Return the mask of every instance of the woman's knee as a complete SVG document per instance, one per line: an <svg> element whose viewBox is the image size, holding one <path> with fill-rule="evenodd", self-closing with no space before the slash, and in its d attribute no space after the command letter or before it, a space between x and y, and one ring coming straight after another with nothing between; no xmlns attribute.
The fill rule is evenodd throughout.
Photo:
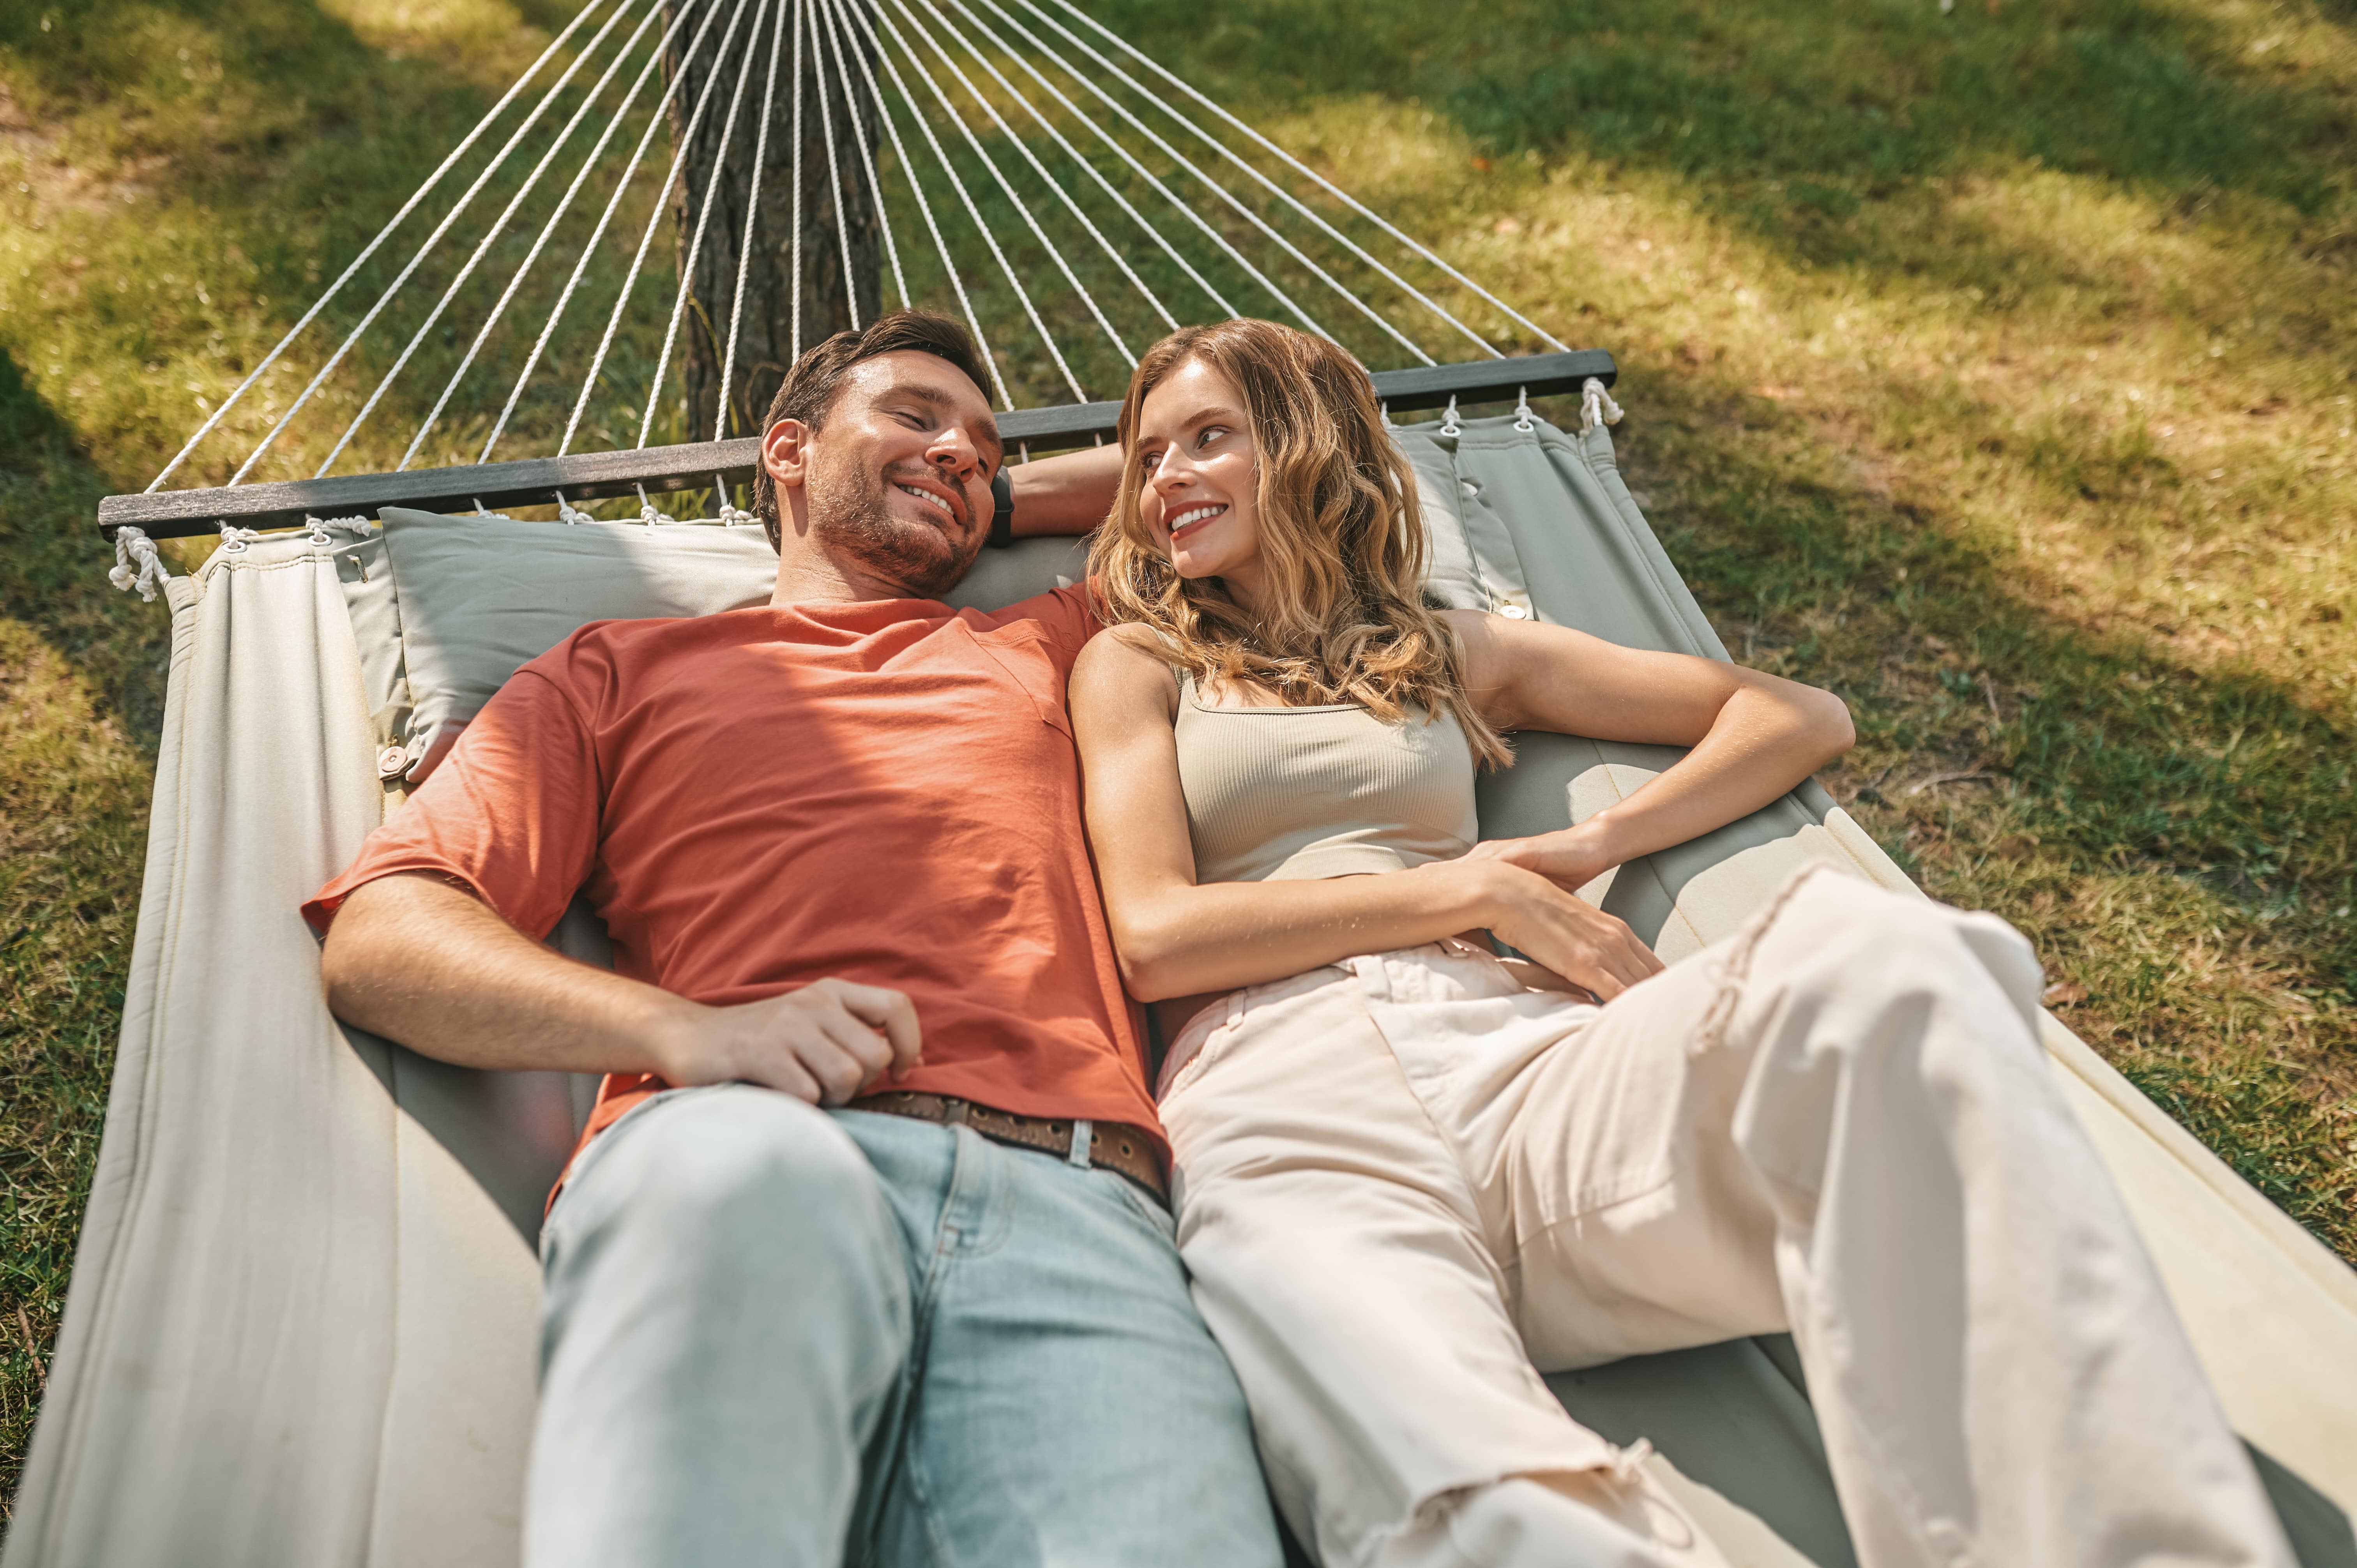
<svg viewBox="0 0 2357 1568"><path fill-rule="evenodd" d="M1996 916L1955 909L1918 896L1892 892L1826 867L1807 872L1775 907L1754 972L1771 972L1796 987L1886 993L1923 999L1964 991L1984 999L1993 980L2017 1012L2035 1013L2040 983L2039 964L2026 939Z"/></svg>
<svg viewBox="0 0 2357 1568"><path fill-rule="evenodd" d="M1394 1538L1377 1560L1385 1568L1552 1568L1574 1563L1582 1568L1725 1568L1724 1559L1686 1514L1652 1478L1632 1466L1627 1477L1602 1470L1541 1477L1512 1477L1459 1493L1421 1511L1418 1521Z"/></svg>

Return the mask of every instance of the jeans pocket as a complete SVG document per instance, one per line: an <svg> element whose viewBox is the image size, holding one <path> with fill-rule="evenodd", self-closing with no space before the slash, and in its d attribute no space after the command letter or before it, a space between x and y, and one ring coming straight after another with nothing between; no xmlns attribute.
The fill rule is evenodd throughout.
<svg viewBox="0 0 2357 1568"><path fill-rule="evenodd" d="M1115 1186L1118 1195L1127 1207L1146 1222L1165 1242L1176 1248L1177 1226L1176 1216L1127 1177L1103 1167L1097 1167L1097 1172L1108 1177Z"/></svg>

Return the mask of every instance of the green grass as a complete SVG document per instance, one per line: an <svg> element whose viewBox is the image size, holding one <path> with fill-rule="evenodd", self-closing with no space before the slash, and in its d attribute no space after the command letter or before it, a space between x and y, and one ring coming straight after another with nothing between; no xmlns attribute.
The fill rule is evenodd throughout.
<svg viewBox="0 0 2357 1568"><path fill-rule="evenodd" d="M2038 941L2061 1016L2272 1198L2357 1260L2357 25L2344 5L2230 0L1888 3L1692 0L1642 8L1492 0L1453 19L1415 0L1246 0L1210 8L1092 0L1092 10L1566 338L1620 356L1624 465L1666 543L1738 657L1840 690L1857 712L1861 745L1827 784L1936 896L2007 915ZM0 9L0 1486L14 1487L63 1294L95 1142L135 908L166 618L106 588L90 521L100 495L140 487L563 21L554 0L93 0L40 7ZM593 445L631 435L652 350L629 341L592 409ZM1030 395L1053 395L1046 357L1007 334L1009 378ZM1098 396L1119 385L1118 360L1092 345L1076 364ZM326 443L303 435L262 477L309 471ZM346 471L397 457L400 437L365 435ZM483 427L457 420L428 456L470 452ZM1013 302L981 278L977 307L1004 324ZM201 455L194 478L226 478L228 442ZM290 368L238 429L301 385ZM1044 258L1011 241L1017 267L1045 276ZM429 340L429 371L459 351Z"/></svg>

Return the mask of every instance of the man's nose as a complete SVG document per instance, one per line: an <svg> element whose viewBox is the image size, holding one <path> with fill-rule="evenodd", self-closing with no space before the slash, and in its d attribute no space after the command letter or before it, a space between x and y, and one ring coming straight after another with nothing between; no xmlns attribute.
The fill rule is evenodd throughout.
<svg viewBox="0 0 2357 1568"><path fill-rule="evenodd" d="M936 433L927 448L926 458L935 466L952 469L962 480L970 477L979 467L979 454L963 431L953 426Z"/></svg>

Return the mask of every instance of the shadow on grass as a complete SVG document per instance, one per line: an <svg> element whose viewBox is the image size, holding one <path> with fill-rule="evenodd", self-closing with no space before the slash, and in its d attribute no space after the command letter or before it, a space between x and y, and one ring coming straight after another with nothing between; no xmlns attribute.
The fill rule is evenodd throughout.
<svg viewBox="0 0 2357 1568"><path fill-rule="evenodd" d="M2261 198L2313 219L2349 196L2352 131L2348 107L2309 76L2243 51L2216 17L2141 0L2072 0L2056 6L1962 5L1953 16L1908 2L1828 8L1793 0L1733 10L1694 1L1637 12L1583 0L1501 0L1480 7L1479 26L1438 27L1415 0L1265 0L1225 8L1207 30L1197 14L1125 0L1092 8L1147 52L1213 66L1232 94L1275 112L1323 93L1372 93L1445 112L1478 144L1501 154L1578 147L1609 162L1665 170L1693 183L1716 208L1808 262L1878 262L1870 238L1843 224L1864 201L1890 195L1908 182L2032 160L2191 204L2222 188Z"/></svg>
<svg viewBox="0 0 2357 1568"><path fill-rule="evenodd" d="M2351 1085L2328 1078L2357 1036L2357 733L2314 710L2298 690L2249 670L2192 668L2134 634L2078 626L2029 597L2018 557L1935 506L1891 499L1842 477L1816 426L1726 389L1638 374L1623 396L1643 415L1622 428L1628 473L1659 495L1654 520L1671 555L1734 650L1766 633L1754 662L1842 691L1857 716L1863 768L1889 760L1857 810L1940 895L1990 905L2028 923L2038 894L2082 900L2070 938L2079 953L2133 937L2162 950L2162 961L2123 967L2072 1021L2246 1178L2348 1257L2357 1260L2357 1164L2325 1102L2348 1096ZM2180 956L2238 946L2256 959L2285 1008L2255 1031L2250 996L2223 994ZM1900 765L1918 779L1953 772L1997 793L1990 803L1952 808L1902 793ZM2122 914L2146 926L2123 934L2085 891L2098 882L2136 889ZM2285 1052L2287 1019L2298 1023L2311 1060ZM1977 871L1950 862L1951 838L1980 858Z"/></svg>

